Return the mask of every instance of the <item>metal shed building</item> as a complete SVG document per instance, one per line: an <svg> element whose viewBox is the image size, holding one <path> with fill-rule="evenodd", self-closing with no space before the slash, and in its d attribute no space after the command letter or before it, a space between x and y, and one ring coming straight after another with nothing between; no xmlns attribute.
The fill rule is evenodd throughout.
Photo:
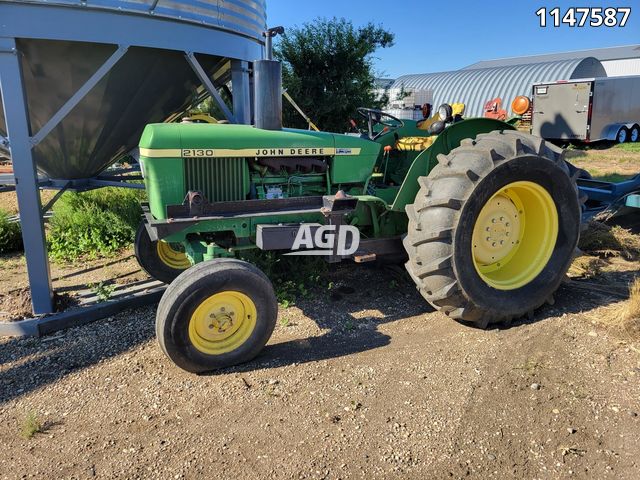
<svg viewBox="0 0 640 480"><path fill-rule="evenodd" d="M538 82L608 76L600 61L592 57L554 61L468 69L439 73L404 75L398 78L391 87L391 92L403 90L408 91L428 91L434 107L443 103L461 102L467 104L466 116L482 116L485 103L496 97L502 97L504 105L508 106L517 95L530 95L532 84Z"/></svg>
<svg viewBox="0 0 640 480"><path fill-rule="evenodd" d="M640 75L640 45L629 45L627 46L611 47L595 49L548 54L506 58L482 61L472 64L464 69L471 69L490 68L501 67L526 63L542 63L579 58L593 57L600 60L606 72L608 77L617 76Z"/></svg>

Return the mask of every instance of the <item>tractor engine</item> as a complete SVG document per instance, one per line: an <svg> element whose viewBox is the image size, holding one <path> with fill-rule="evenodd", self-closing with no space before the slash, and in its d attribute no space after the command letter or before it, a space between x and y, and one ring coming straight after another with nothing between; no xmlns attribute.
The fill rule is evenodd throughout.
<svg viewBox="0 0 640 480"><path fill-rule="evenodd" d="M249 159L250 173L250 189L249 198L266 199L286 198L309 195L322 195L326 193L327 185L328 160L324 157L262 157L255 159Z"/></svg>

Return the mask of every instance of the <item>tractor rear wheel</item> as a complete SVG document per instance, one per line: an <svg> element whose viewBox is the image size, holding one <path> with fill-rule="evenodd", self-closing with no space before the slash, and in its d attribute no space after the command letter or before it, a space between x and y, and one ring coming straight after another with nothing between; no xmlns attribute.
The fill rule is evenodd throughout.
<svg viewBox="0 0 640 480"><path fill-rule="evenodd" d="M448 155L438 155L439 164L427 176L419 179L421 187L414 204L406 207L409 219L408 232L404 242L409 258L406 266L421 293L434 308L457 320L470 322L485 329L491 323L507 322L532 312L549 300L559 286L572 260L579 236L581 211L575 181L571 178L561 150L539 138L516 131L503 131L479 135L475 140L466 140Z"/></svg>
<svg viewBox="0 0 640 480"><path fill-rule="evenodd" d="M193 373L199 373L236 365L253 359L263 348L274 330L278 310L276 297L271 283L264 273L252 264L236 259L216 259L195 265L175 279L166 290L159 304L156 317L156 334L162 350L180 368Z"/></svg>
<svg viewBox="0 0 640 480"><path fill-rule="evenodd" d="M136 258L140 266L153 278L165 283L169 284L179 275L192 265L180 246L161 241L152 241L143 222L141 223L137 231L134 244L134 250Z"/></svg>

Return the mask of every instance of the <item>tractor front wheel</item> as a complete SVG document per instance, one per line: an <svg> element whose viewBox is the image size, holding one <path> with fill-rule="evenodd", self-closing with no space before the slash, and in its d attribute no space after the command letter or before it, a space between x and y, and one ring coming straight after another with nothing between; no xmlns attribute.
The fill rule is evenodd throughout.
<svg viewBox="0 0 640 480"><path fill-rule="evenodd" d="M407 268L425 299L437 309L457 320L471 322L485 329L491 323L506 322L530 313L550 299L562 281L572 260L579 236L581 211L575 181L571 178L561 150L536 137L515 131L503 131L479 135L475 140L466 140L448 155L439 155L439 164L428 175L419 180L421 187L413 205L406 206L409 219L408 233L404 241L409 257Z"/></svg>
<svg viewBox="0 0 640 480"><path fill-rule="evenodd" d="M162 350L179 367L190 372L199 373L236 365L253 359L263 348L273 332L277 317L277 300L271 283L264 273L250 263L235 259L216 259L198 264L179 276L170 284L159 303L156 319L156 334Z"/></svg>
<svg viewBox="0 0 640 480"><path fill-rule="evenodd" d="M134 249L136 258L140 266L153 278L168 284L170 283L185 270L191 266L189 259L180 246L161 241L152 241L143 222L141 223L137 231L134 244Z"/></svg>

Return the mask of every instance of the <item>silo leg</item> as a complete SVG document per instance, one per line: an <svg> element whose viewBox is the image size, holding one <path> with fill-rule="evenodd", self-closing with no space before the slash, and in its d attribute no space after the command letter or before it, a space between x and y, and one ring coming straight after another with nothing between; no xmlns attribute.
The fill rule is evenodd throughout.
<svg viewBox="0 0 640 480"><path fill-rule="evenodd" d="M36 166L32 153L30 141L30 130L25 92L23 86L19 55L13 38L0 38L0 88L2 95L4 110L16 185L26 260L31 291L33 310L35 314L53 313L53 296L50 271L47 253L44 226L41 211L41 204Z"/></svg>

